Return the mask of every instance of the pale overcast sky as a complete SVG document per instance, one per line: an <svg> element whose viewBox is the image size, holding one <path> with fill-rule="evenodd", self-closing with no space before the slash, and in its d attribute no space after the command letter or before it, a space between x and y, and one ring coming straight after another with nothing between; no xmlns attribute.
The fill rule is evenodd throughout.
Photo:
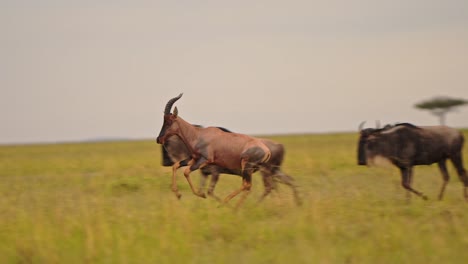
<svg viewBox="0 0 468 264"><path fill-rule="evenodd" d="M356 131L359 123L366 119L371 126L377 119L384 123L407 121L422 125L437 124L438 120L427 112L415 109L413 105L422 100L441 95L468 99L468 0L408 0L238 1L204 0L194 1L28 0L0 0L0 143L50 142L102 138L156 138L162 124L163 110L166 101L183 91L184 95L177 103L180 116L189 122L209 126L223 126L237 132L249 134L275 134L313 132ZM468 107L448 115L447 124L457 127L468 127Z"/></svg>

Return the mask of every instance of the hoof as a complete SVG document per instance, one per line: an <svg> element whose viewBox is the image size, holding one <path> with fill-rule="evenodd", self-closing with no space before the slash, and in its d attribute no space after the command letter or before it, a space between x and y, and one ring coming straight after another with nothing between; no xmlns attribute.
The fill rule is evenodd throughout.
<svg viewBox="0 0 468 264"><path fill-rule="evenodd" d="M182 195L178 193L177 192L176 196L178 200L180 200Z"/></svg>

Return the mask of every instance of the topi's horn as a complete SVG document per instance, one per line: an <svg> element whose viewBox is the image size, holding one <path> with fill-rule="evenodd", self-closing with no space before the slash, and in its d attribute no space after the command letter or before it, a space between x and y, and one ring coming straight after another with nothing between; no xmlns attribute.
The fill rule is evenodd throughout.
<svg viewBox="0 0 468 264"><path fill-rule="evenodd" d="M366 121L362 121L364 122L361 122L358 128L359 133L361 131L362 131L363 128L365 123L366 123Z"/></svg>
<svg viewBox="0 0 468 264"><path fill-rule="evenodd" d="M180 95L169 100L167 104L166 105L164 112L165 116L166 115L170 114L171 109L174 103L182 97L183 93L180 93L182 94L178 94Z"/></svg>

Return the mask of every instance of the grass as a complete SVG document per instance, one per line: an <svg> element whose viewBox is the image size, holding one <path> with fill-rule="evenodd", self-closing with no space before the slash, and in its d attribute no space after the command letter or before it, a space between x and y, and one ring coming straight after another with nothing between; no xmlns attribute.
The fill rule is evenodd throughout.
<svg viewBox="0 0 468 264"><path fill-rule="evenodd" d="M414 196L409 202L400 184L400 176L396 168L368 168L356 165L356 134L335 134L280 136L270 138L284 144L287 150L284 171L295 177L304 202L303 206L297 207L288 186L282 186L261 204L255 204L263 189L259 175L254 175L253 190L242 208L236 212L227 207L219 207L215 199L202 199L193 195L179 170L178 185L183 197L178 201L170 189L170 168L161 167L160 146L151 141L113 142L100 143L10 146L0 146L0 263L442 263L464 263L468 258L468 203L462 198L462 186L451 164L448 170L452 177L442 202L436 200L442 179L437 166L422 166L415 169L414 187L429 196L429 202ZM241 185L240 178L223 174L215 192L222 197ZM198 172L193 172L193 178L198 185ZM466 147L464 151L465 163L468 153Z"/></svg>

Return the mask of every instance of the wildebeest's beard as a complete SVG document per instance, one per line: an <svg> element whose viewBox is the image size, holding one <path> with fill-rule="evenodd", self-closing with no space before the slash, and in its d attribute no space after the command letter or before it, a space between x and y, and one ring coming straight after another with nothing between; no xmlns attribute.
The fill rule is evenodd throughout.
<svg viewBox="0 0 468 264"><path fill-rule="evenodd" d="M366 159L366 153L365 149L366 145L367 137L364 137L362 134L359 141L358 152L358 165L365 165L367 164Z"/></svg>
<svg viewBox="0 0 468 264"><path fill-rule="evenodd" d="M378 133L379 129L368 128L360 131L360 136L358 144L358 165L367 165L367 160L368 156L367 151L368 140L370 136L375 134Z"/></svg>
<svg viewBox="0 0 468 264"><path fill-rule="evenodd" d="M362 145L362 160L360 165L377 166L385 166L392 163L390 159L392 151L392 144L386 141L386 139L378 134L374 133L374 134L368 137Z"/></svg>

